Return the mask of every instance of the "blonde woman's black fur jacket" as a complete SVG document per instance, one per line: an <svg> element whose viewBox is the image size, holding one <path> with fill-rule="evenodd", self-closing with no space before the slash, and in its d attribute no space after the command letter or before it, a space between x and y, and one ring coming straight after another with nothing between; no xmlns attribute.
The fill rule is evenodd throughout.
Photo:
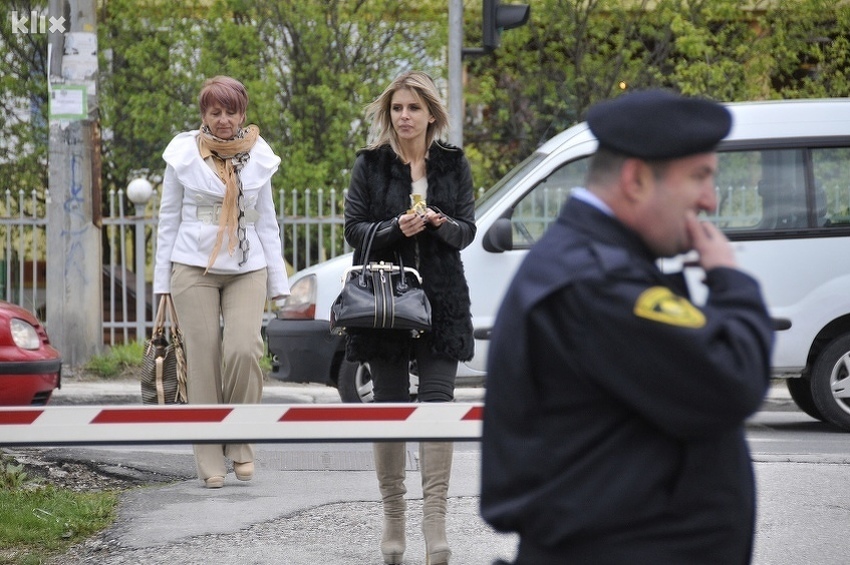
<svg viewBox="0 0 850 565"><path fill-rule="evenodd" d="M438 209L452 220L437 229L429 228L411 239L403 235L396 219L410 208L411 178L410 167L402 162L389 146L359 152L354 164L345 209L345 239L355 249L354 264L362 264L364 240L370 226L377 221L381 224L373 244L370 260L393 261L396 253L400 254L405 266L417 267L423 279L423 287L432 305L432 349L462 362L471 359L474 351L469 292L459 252L473 241L476 231L474 212L474 191L469 164L461 149L435 141L430 148L427 160L427 205ZM351 361L367 361L375 358L394 359L409 356L411 338L408 332L385 330L366 330L348 336L346 357Z"/></svg>

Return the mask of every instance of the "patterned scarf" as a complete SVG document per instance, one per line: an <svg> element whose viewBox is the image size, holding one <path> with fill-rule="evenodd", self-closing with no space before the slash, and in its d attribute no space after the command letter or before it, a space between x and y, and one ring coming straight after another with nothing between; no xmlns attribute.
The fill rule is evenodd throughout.
<svg viewBox="0 0 850 565"><path fill-rule="evenodd" d="M254 124L241 129L233 139L225 140L214 136L206 125L202 125L198 139L199 148L202 158L211 155L224 166L223 171L219 168L220 175L225 183L226 188L219 219L219 227L216 242L210 256L205 274L215 262L223 242L224 233L228 234L228 252L232 256L238 243L242 256L239 267L247 261L249 246L246 235L246 223L244 217L245 207L242 183L239 173L249 160L249 152L259 138L259 128Z"/></svg>

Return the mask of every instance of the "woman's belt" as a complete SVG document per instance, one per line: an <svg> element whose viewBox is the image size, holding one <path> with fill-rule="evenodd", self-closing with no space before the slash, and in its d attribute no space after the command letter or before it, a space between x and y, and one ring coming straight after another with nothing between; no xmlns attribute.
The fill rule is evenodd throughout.
<svg viewBox="0 0 850 565"><path fill-rule="evenodd" d="M209 206L197 206L196 215L197 219L205 224L218 224L219 222L222 206L219 202ZM259 218L259 212L254 209L248 209L243 212L246 224L254 224Z"/></svg>

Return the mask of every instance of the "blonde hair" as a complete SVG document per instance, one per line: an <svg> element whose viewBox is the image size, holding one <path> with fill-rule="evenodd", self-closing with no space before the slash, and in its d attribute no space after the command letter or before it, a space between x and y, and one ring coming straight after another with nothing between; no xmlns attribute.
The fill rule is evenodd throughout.
<svg viewBox="0 0 850 565"><path fill-rule="evenodd" d="M448 128L449 122L447 113L433 80L427 73L420 71L409 71L400 75L389 84L380 96L366 107L365 113L367 121L371 122L369 137L367 143L367 149L374 149L383 145L389 144L396 154L401 154L397 135L392 123L391 110L392 98L396 91L407 88L424 102L434 120L428 126L426 134L426 148L430 147L433 141L440 138Z"/></svg>

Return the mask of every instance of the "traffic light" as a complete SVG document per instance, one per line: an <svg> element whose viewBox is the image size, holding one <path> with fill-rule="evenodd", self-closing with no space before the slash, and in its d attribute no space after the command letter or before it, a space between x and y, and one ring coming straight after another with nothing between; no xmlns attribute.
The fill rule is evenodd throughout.
<svg viewBox="0 0 850 565"><path fill-rule="evenodd" d="M524 25L528 20L530 12L530 6L523 4L510 4L500 5L500 0L483 0L483 45L486 50L492 50L498 47L500 43L500 34L502 30L515 28Z"/></svg>

